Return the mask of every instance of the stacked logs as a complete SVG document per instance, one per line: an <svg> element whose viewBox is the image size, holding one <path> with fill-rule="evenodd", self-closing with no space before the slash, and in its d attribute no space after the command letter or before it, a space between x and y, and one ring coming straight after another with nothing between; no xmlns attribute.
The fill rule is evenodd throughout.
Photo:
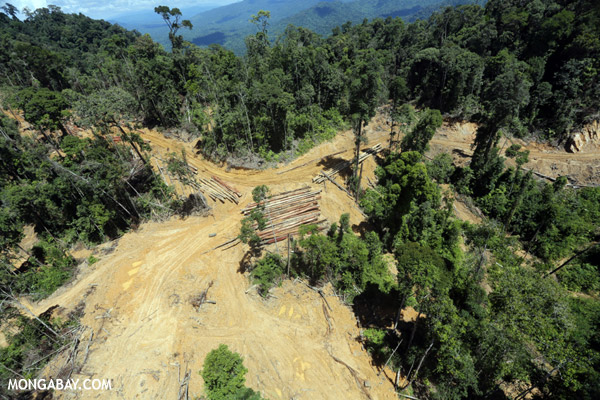
<svg viewBox="0 0 600 400"><path fill-rule="evenodd" d="M349 167L353 164L355 160L350 161L343 161L337 164L333 167L327 170L322 172L318 175L313 178L313 182L320 184L328 178L326 177L332 178L341 171ZM359 163L361 163L371 156L380 152L383 148L380 143L360 153L359 158ZM328 175L323 177L323 174Z"/></svg>
<svg viewBox="0 0 600 400"><path fill-rule="evenodd" d="M302 188L278 194L258 203L252 203L242 210L242 214L248 216L254 210L258 208L263 214L267 220L265 228L257 233L260 238L263 245L275 243L287 239L288 235L292 236L298 234L299 229L302 225L313 224L318 224L325 221L319 221L320 213L319 203L321 190L313 191L307 186Z"/></svg>
<svg viewBox="0 0 600 400"><path fill-rule="evenodd" d="M243 195L238 191L236 190L229 184L217 177L213 176L209 179L198 177L198 189L203 193L211 198L215 201L219 200L223 203L227 200L238 204L239 199Z"/></svg>

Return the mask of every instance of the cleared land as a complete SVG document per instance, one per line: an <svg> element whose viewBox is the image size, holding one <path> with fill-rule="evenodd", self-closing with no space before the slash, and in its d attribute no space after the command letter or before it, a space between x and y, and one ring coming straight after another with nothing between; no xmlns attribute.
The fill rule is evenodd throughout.
<svg viewBox="0 0 600 400"><path fill-rule="evenodd" d="M216 176L233 185L243 194L238 205L231 202L212 202L212 216L145 223L138 230L122 236L113 252L95 251L101 261L82 269L76 279L42 302L28 305L37 315L54 305L61 305L65 314L83 302L85 313L81 321L87 328L82 337L78 362L85 360L81 373L72 378L113 378L113 389L110 393L93 391L63 394L63 398L121 398L130 399L175 398L186 370L191 371L190 394L201 395L203 382L198 374L207 353L222 342L241 354L248 369L247 384L272 399L395 399L391 370L379 375L368 354L357 340L360 333L355 316L327 287L324 298L301 282L288 282L273 291L274 297L264 301L257 295L241 272L246 249L242 244L227 250L206 251L238 235L241 216L240 210L252 201L250 192L254 186L265 184L275 193L310 185L314 189L323 189L320 202L321 214L331 222L336 221L343 212L350 212L352 224L357 227L365 218L349 196L330 183L315 185L311 179L322 170L352 156L353 142L352 132L343 132L331 142L322 144L288 165L264 171L228 170L196 156L192 145L165 138L158 132L145 130L142 138L149 140L155 154L163 155L183 148L191 165L198 169L198 175L204 177ZM589 183L597 183L598 153L570 154L529 144L531 167L558 164L555 172L580 170L577 163L593 170ZM432 141L432 152L455 150L469 155L473 132L462 127L444 126ZM368 127L369 146L379 143L387 146L388 130L381 115ZM212 283L206 297L216 304L204 304L198 311L189 301L204 291ZM364 184L374 179L375 160L371 157L364 163ZM64 355L48 365L47 373L52 376L65 362ZM285 244L280 242L278 249L271 245L270 250L284 252ZM93 335L87 356L85 350L92 331ZM584 180L586 173L572 177Z"/></svg>

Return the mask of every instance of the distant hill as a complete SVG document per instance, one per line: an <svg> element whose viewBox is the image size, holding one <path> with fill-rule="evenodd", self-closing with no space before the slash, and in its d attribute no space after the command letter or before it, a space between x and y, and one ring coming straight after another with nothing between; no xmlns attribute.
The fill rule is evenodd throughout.
<svg viewBox="0 0 600 400"><path fill-rule="evenodd" d="M409 22L421 18L426 18L436 10L445 6L472 3L476 1L462 0L357 0L350 2L333 1L329 2L320 2L316 5L283 20L275 25L275 31L283 31L287 25L301 26L323 35L329 35L332 29L343 24L348 21L355 23L361 22L366 18L371 19L376 18L399 17Z"/></svg>
<svg viewBox="0 0 600 400"><path fill-rule="evenodd" d="M245 51L244 37L256 32L256 28L249 22L250 18L260 10L266 10L271 12L269 35L272 40L277 38L289 24L305 27L323 35L329 35L334 27L339 26L348 21L356 24L366 18L371 19L379 17L400 17L407 21L412 21L419 18L426 18L434 11L444 6L472 3L476 0L306 0L302 1L292 0L243 0L243 1L203 11L193 15L191 10L182 9L183 17L190 20L194 26L193 31L184 30L180 31L186 40L200 46L207 46L214 43L219 44L240 54ZM149 33L155 40L168 47L168 31L157 14L143 19L133 20L113 19L126 28L138 30L143 33Z"/></svg>
<svg viewBox="0 0 600 400"><path fill-rule="evenodd" d="M137 30L143 33L149 33L158 41L166 45L168 42L168 31L161 16L154 12L154 7L150 7L148 10L134 13L126 13L108 18L106 19L112 23L117 24L129 30ZM180 8L185 19L189 19L190 15L195 15L221 6L217 4L203 4L195 6Z"/></svg>
<svg viewBox="0 0 600 400"><path fill-rule="evenodd" d="M240 2L231 4L204 12L189 18L194 26L193 31L184 33L185 39L199 45L204 46L214 43L218 43L239 53L244 52L244 37L255 32L256 28L249 22L250 18L260 10L270 11L270 26L277 26L279 22L283 20L320 3L322 0L245 0Z"/></svg>

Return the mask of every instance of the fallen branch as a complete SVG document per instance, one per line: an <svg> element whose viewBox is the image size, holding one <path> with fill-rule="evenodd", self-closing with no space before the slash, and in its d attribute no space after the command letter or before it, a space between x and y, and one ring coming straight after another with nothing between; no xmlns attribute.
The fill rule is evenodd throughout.
<svg viewBox="0 0 600 400"><path fill-rule="evenodd" d="M212 248L202 253L202 255L207 253L209 252L225 246L234 242L239 241L239 239L240 238L236 237ZM237 244L236 242L235 244Z"/></svg>
<svg viewBox="0 0 600 400"><path fill-rule="evenodd" d="M344 188L336 182L331 177L327 175L323 172L321 172L321 176L322 176L328 180L332 183L338 188L344 192L350 197L353 199L355 198L350 194L350 192Z"/></svg>
<svg viewBox="0 0 600 400"><path fill-rule="evenodd" d="M88 343L86 347L86 350L83 361L82 362L82 368L85 363L86 363L89 353L90 346L93 339L94 333L92 329Z"/></svg>
<svg viewBox="0 0 600 400"><path fill-rule="evenodd" d="M327 351L330 356L337 362L341 364L346 367L354 378L356 382L360 389L363 393L369 400L373 400L373 399L369 392L366 390L365 385L365 380L361 378L360 377L357 371L345 362L338 358L332 354L330 349L328 348L327 347Z"/></svg>
<svg viewBox="0 0 600 400"><path fill-rule="evenodd" d="M214 282L214 281L211 280L208 285L207 288L198 295L191 298L190 301L192 305L196 308L196 311L199 311L202 306L205 302L213 304L216 304L216 302L207 300L207 294L209 289L213 286Z"/></svg>

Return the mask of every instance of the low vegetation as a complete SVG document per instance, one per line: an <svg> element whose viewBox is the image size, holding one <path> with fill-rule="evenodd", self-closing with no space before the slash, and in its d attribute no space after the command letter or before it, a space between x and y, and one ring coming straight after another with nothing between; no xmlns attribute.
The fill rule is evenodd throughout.
<svg viewBox="0 0 600 400"><path fill-rule="evenodd" d="M0 381L4 384L0 385L0 396L8 398L30 397L34 395L29 392L16 393L9 390L7 383L9 379L21 378L30 379L36 378L50 360L51 356L66 348L71 346L78 332L78 323L76 315L71 320L62 321L58 318L51 320L46 314L34 319L22 314L22 310L12 304L7 304L6 299L2 304L0 325L4 328L10 324L10 329L3 329L6 336L7 347L0 347Z"/></svg>
<svg viewBox="0 0 600 400"><path fill-rule="evenodd" d="M242 357L237 353L230 351L226 345L222 344L218 348L209 352L205 359L203 368L200 373L205 383L205 389L208 400L261 400L262 396L257 392L245 386L245 374L249 371L244 367Z"/></svg>

